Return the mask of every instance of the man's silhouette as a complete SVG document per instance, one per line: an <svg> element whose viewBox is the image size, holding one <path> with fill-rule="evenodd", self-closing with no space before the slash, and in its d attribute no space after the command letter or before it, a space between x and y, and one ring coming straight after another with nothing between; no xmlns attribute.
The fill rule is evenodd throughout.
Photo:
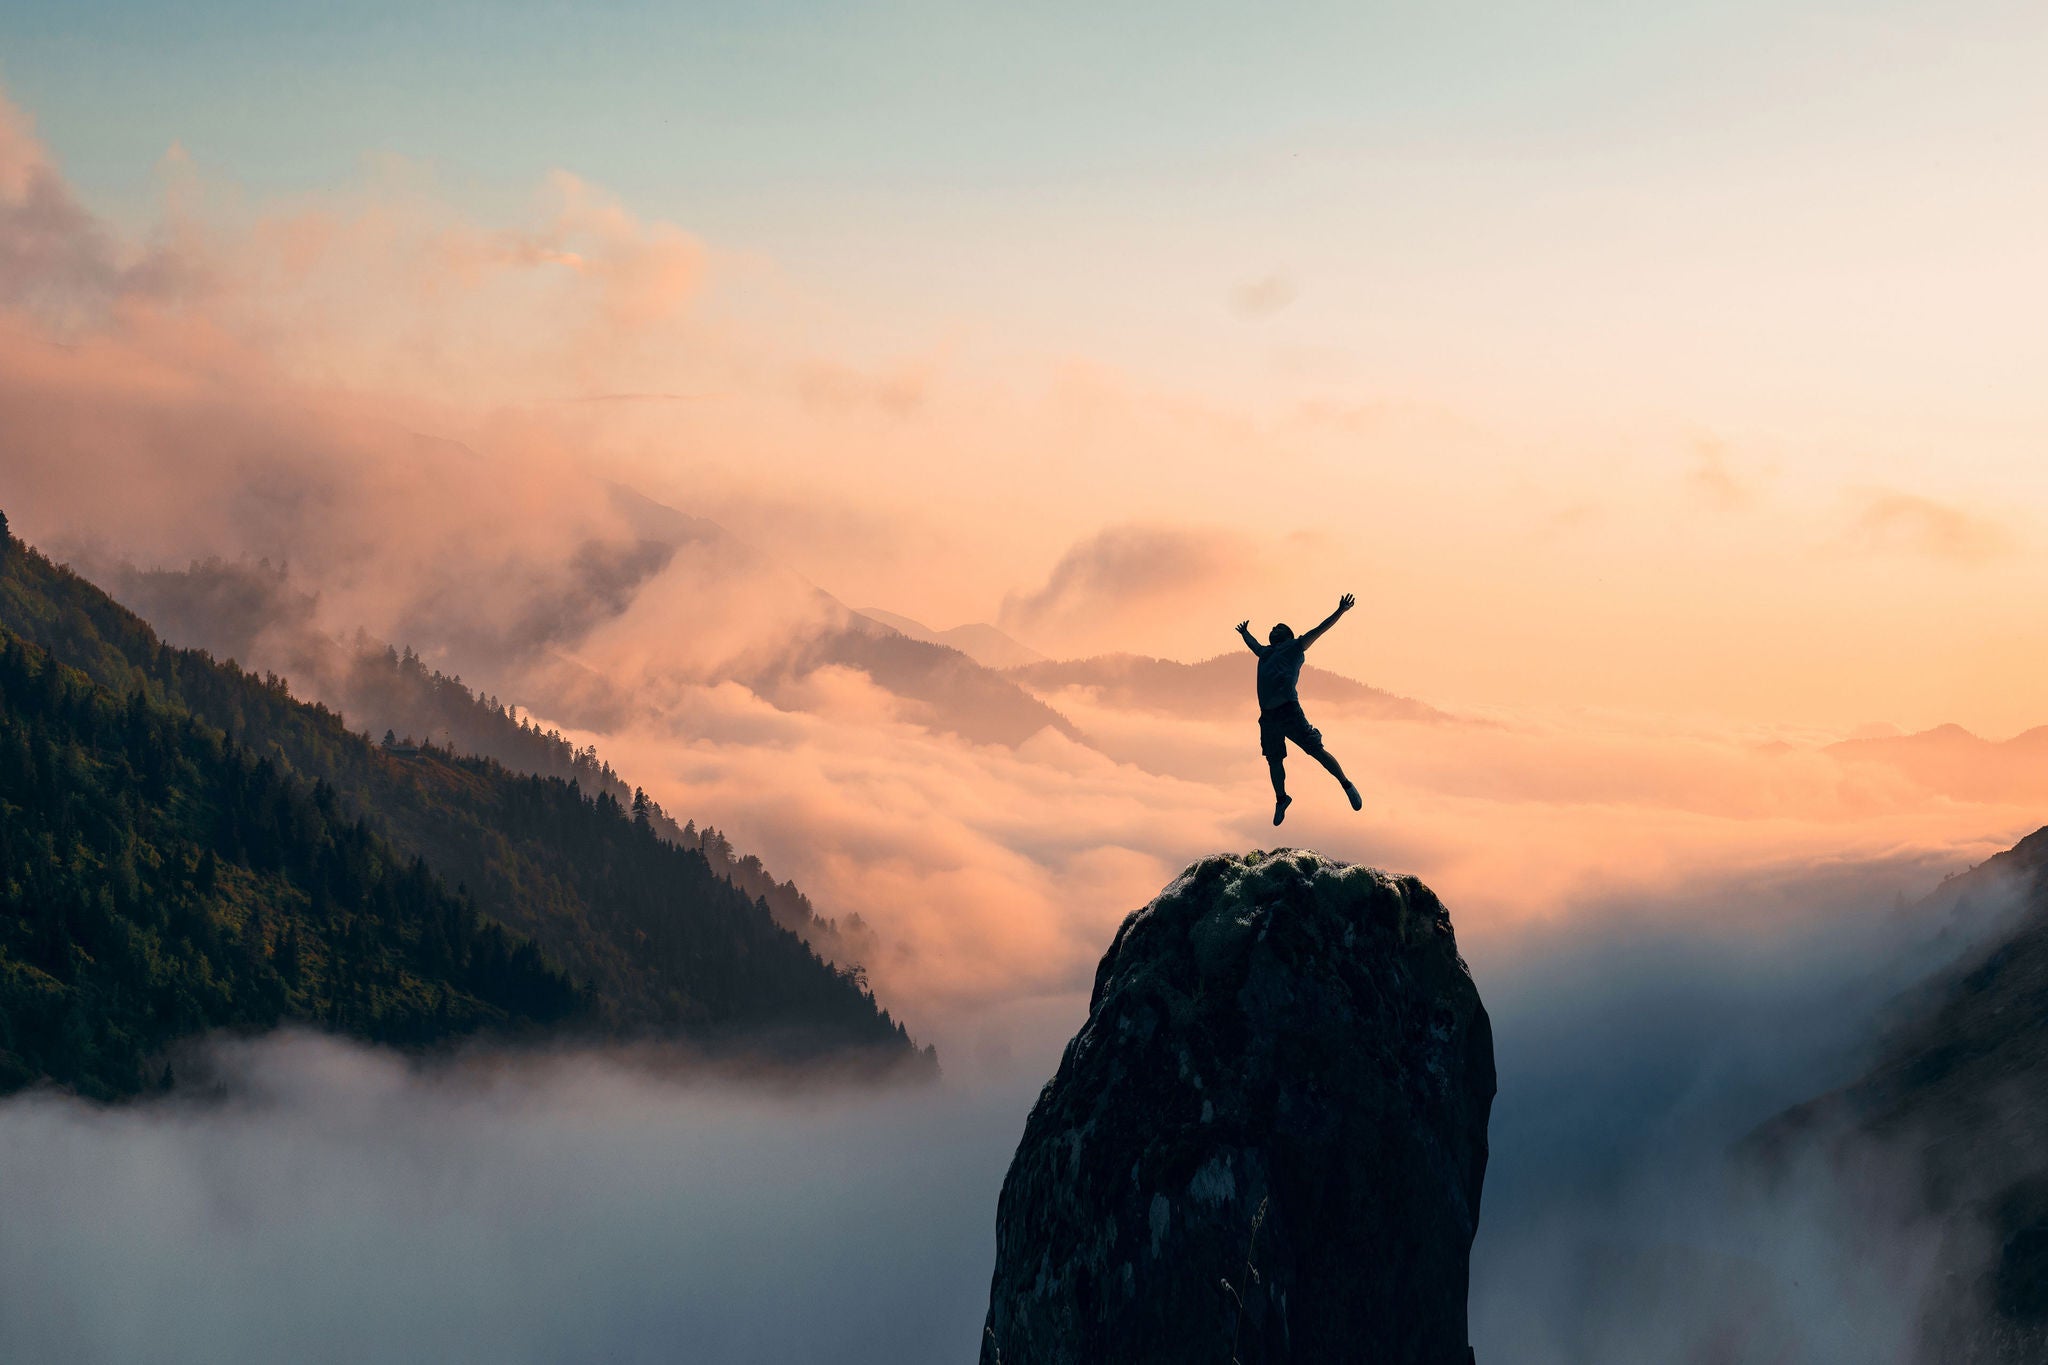
<svg viewBox="0 0 2048 1365"><path fill-rule="evenodd" d="M1248 647L1257 655L1257 694L1261 708L1260 727L1262 753L1266 757L1276 799L1273 824L1280 825L1292 800L1285 790L1285 744L1289 739L1320 763L1340 782L1354 810L1362 808L1362 796L1344 773L1337 759L1325 749L1320 731L1309 723L1298 698L1298 682L1307 649L1356 604L1354 595L1347 593L1341 599L1336 612L1298 639L1286 624L1276 624L1271 630L1268 643L1262 645L1251 635L1248 619L1236 627Z"/></svg>

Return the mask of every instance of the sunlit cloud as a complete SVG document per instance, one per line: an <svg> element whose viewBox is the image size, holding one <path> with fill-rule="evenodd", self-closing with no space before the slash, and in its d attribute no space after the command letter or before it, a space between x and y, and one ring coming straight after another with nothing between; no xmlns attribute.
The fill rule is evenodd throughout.
<svg viewBox="0 0 2048 1365"><path fill-rule="evenodd" d="M1894 490L1878 490L1862 495L1846 536L1849 544L1864 551L1903 553L1964 565L1980 564L2005 556L2014 546L2012 533L2003 523L1985 514L1917 494Z"/></svg>
<svg viewBox="0 0 2048 1365"><path fill-rule="evenodd" d="M1687 475L1688 485L1709 504L1723 511L1739 511L1751 507L1759 496L1754 484L1737 473L1725 444L1710 438L1704 438L1695 443L1693 464Z"/></svg>
<svg viewBox="0 0 2048 1365"><path fill-rule="evenodd" d="M1234 578L1248 577L1258 570L1257 553L1247 537L1225 528L1128 524L1109 527L1067 548L1039 587L1006 595L998 619L1003 626L1054 639L1102 639L1112 628L1151 613L1186 610L1217 599Z"/></svg>
<svg viewBox="0 0 2048 1365"><path fill-rule="evenodd" d="M1239 317L1255 321L1271 317L1285 310L1298 296L1298 286L1286 271L1274 271L1234 286L1229 293L1230 306Z"/></svg>

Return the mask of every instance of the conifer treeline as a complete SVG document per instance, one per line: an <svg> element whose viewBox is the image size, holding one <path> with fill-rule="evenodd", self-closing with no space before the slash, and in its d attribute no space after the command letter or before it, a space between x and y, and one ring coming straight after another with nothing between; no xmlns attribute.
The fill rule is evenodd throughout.
<svg viewBox="0 0 2048 1365"><path fill-rule="evenodd" d="M44 1077L100 1098L136 1092L157 1078L166 1041L213 1028L258 1029L292 1018L392 1044L424 1044L483 1027L558 1023L587 1003L566 976L547 963L534 944L480 919L473 904L340 810L333 788L321 781L304 791L272 762L136 691L123 700L0 628L0 1091Z"/></svg>
<svg viewBox="0 0 2048 1365"><path fill-rule="evenodd" d="M0 617L19 676L0 703L17 757L1 811L7 922L0 926L1 1017L13 1083L40 1074L114 1094L146 1082L143 1065L167 1040L206 1026L256 1027L293 1017L392 1042L428 1041L473 1027L583 1018L610 1034L732 1040L808 1054L846 1050L934 1065L875 1001L856 968L836 969L776 922L766 901L734 886L698 848L663 839L651 801L630 808L603 783L593 795L576 779L523 775L428 744L400 757L347 730L337 713L293 699L285 682L161 643L147 625L88 582L0 532ZM115 745L104 715L137 716L137 750ZM42 671L39 649L84 675ZM195 889L209 854L213 890ZM48 690L64 700L55 713L39 709Z"/></svg>
<svg viewBox="0 0 2048 1365"><path fill-rule="evenodd" d="M559 731L518 714L497 697L473 690L459 677L431 667L410 648L361 649L350 662L342 689L349 707L374 729L388 729L405 744L436 740L452 750L492 758L513 771L574 780L587 795L608 794L620 802L645 801L649 825L671 842L702 852L712 868L751 897L765 900L778 923L815 943L851 951L865 943L869 931L856 914L842 923L820 914L794 881L778 880L754 854L740 854L723 833L708 824L700 829L692 818L679 825L660 805L626 783L592 744L579 747Z"/></svg>

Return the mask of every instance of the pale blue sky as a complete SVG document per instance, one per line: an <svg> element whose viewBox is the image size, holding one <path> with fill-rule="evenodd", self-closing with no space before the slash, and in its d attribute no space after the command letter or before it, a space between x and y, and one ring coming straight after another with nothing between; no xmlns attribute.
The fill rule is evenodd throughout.
<svg viewBox="0 0 2048 1365"><path fill-rule="evenodd" d="M2035 357L1994 302L2048 291L2037 252L2048 152L2042 81L2048 9L2000 2L1849 4L1828 0L1543 4L1082 5L509 3L0 1L0 76L90 204L130 224L151 212L154 164L176 141L206 176L255 198L352 184L367 157L393 153L429 166L443 194L488 219L514 215L550 168L564 168L727 249L765 255L807 295L860 320L873 347L914 349L966 326L1049 351L1081 353L1205 391L1302 370L1313 385L1423 391L1444 377L1575 400L1623 367L1662 366L1632 387L1693 421L1734 425L1783 388L1838 397L1851 369L1881 403L1923 378L1944 402L1991 384L2006 407L2030 390ZM1252 328L1227 305L1233 290L1274 275L1290 281L1296 301ZM1833 356L1816 374L1792 362Z"/></svg>
<svg viewBox="0 0 2048 1365"><path fill-rule="evenodd" d="M1634 118L1669 119L1665 104L1730 60L1844 7L1806 4L1387 5L882 5L558 3L129 3L119 0L0 4L0 73L88 195L114 202L131 195L171 139L257 192L334 184L372 150L430 160L455 177L524 184L551 166L571 167L648 210L711 226L756 228L807 194L859 205L918 190L1067 186L1094 176L1170 176L1245 150L1354 138L1414 147L1508 138L1607 139Z"/></svg>

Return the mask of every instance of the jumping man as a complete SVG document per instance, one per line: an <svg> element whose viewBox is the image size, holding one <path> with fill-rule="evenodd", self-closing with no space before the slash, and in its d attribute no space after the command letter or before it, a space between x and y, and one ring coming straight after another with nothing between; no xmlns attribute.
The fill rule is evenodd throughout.
<svg viewBox="0 0 2048 1365"><path fill-rule="evenodd" d="M1276 799L1273 824L1280 825L1292 800L1285 790L1284 758L1286 741L1290 740L1324 766L1340 782L1355 811L1362 808L1362 795L1344 773L1337 759L1325 749L1320 731L1309 723L1299 701L1298 682L1307 649L1356 604L1354 594L1344 594L1335 613L1298 639L1286 624L1275 624L1264 646L1251 635L1248 619L1236 627L1248 647L1257 655L1257 694L1261 708L1260 727L1262 753L1266 757Z"/></svg>

